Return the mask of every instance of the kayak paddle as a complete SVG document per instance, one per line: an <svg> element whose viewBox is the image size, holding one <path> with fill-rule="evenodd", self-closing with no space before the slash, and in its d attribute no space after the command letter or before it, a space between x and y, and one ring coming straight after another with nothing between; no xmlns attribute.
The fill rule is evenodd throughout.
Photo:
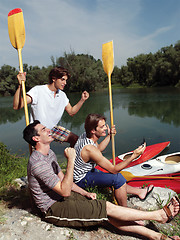
<svg viewBox="0 0 180 240"><path fill-rule="evenodd" d="M22 56L21 52L25 42L25 29L23 15L22 9L18 8L11 10L8 15L8 29L10 41L12 45L18 52L19 64L20 72L23 72ZM29 120L27 104L26 95L25 85L25 81L22 81L22 91L23 95L24 107L25 115L26 125L29 125Z"/></svg>
<svg viewBox="0 0 180 240"><path fill-rule="evenodd" d="M153 176L148 175L142 176L136 176L131 173L132 172L124 171L119 172L124 176L124 178L128 181L132 180L134 178L140 178L155 179L172 179L174 180L179 179L180 181L180 177L171 177L161 176L157 176L151 175Z"/></svg>
<svg viewBox="0 0 180 240"><path fill-rule="evenodd" d="M113 121L113 113L112 96L111 79L111 75L113 71L114 65L114 61L113 44L113 40L102 45L102 55L103 67L105 72L108 76L109 90L110 110L111 127L111 129L114 124ZM115 165L115 147L114 134L112 134L112 153L113 165Z"/></svg>

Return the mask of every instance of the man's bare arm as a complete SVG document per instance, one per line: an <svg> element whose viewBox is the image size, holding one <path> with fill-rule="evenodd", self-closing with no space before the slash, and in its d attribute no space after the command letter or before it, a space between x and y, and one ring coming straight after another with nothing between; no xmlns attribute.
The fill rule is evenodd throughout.
<svg viewBox="0 0 180 240"><path fill-rule="evenodd" d="M89 93L85 91L82 93L82 96L80 100L76 105L72 106L71 105L70 103L67 105L65 109L70 116L74 116L80 109L84 103L89 97Z"/></svg>
<svg viewBox="0 0 180 240"><path fill-rule="evenodd" d="M59 194L64 197L70 196L73 184L73 177L74 163L76 154L75 153L75 149L71 148L66 148L64 152L68 162L67 163L67 167L65 175L62 174L64 173L59 173L58 175L60 179L60 180L53 189L53 190Z"/></svg>
<svg viewBox="0 0 180 240"><path fill-rule="evenodd" d="M82 195L83 196L85 196L94 200L95 198L96 200L96 193L94 193L88 192L83 189L74 183L73 184L72 189L73 191L78 193Z"/></svg>
<svg viewBox="0 0 180 240"><path fill-rule="evenodd" d="M69 186L68 181L67 179L64 180L65 176L66 178L67 176L66 177L67 171L65 175L64 175L62 171L60 171L58 175L59 179L60 177L60 182L52 189L62 196L62 194L61 190L63 190L63 194L65 193L66 194L65 192L64 192L63 187L66 187L66 183L67 185L68 183L68 188L71 186L71 189L67 189L69 190L67 192L68 192L67 194L70 194L68 193L71 192L71 190L80 194L87 197L92 199L96 199L96 193L92 193L88 192L81 188L73 182L71 185L71 180L72 179L68 179L70 180L70 184ZM69 174L71 174L70 171ZM64 184L65 182L65 186ZM73 176L73 173L72 174ZM70 195L67 195L68 196Z"/></svg>
<svg viewBox="0 0 180 240"><path fill-rule="evenodd" d="M13 109L17 110L23 108L24 106L24 102L22 96L22 81L25 81L26 79L26 73L23 73L19 72L19 74L17 76L19 83L18 89L16 90L13 100ZM27 104L31 103L32 101L31 97L27 95L26 97L27 99Z"/></svg>
<svg viewBox="0 0 180 240"><path fill-rule="evenodd" d="M145 151L146 145L138 147L129 158L128 158L124 161L116 165L113 165L108 159L104 157L97 147L96 147L92 145L88 145L84 147L81 153L81 155L83 159L86 162L90 160L94 161L95 163L108 171L115 174L119 172L126 167L135 159Z"/></svg>
<svg viewBox="0 0 180 240"><path fill-rule="evenodd" d="M116 129L114 124L111 129L109 127L107 123L108 136L107 134L106 138L99 144L98 143L98 148L101 152L105 150L105 149L109 143L111 139L112 133L115 137L116 133Z"/></svg>

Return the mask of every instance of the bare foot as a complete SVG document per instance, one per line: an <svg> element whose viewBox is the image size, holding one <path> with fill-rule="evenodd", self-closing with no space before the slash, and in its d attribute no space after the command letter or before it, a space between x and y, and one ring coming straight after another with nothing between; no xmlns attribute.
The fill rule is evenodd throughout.
<svg viewBox="0 0 180 240"><path fill-rule="evenodd" d="M154 187L153 185L149 185L148 187L144 188L141 189L141 194L140 192L139 197L141 200L145 200L152 191Z"/></svg>
<svg viewBox="0 0 180 240"><path fill-rule="evenodd" d="M164 223L169 222L179 213L180 209L179 203L175 197L173 197L170 202L170 203L164 206L163 209L159 210L161 218L161 220L157 222Z"/></svg>

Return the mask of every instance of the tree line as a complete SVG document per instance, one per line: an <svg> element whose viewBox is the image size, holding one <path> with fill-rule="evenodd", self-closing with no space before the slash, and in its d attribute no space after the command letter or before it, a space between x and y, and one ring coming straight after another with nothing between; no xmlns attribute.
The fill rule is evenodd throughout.
<svg viewBox="0 0 180 240"><path fill-rule="evenodd" d="M127 65L119 68L115 65L112 75L112 84L119 84L123 87L138 85L146 87L173 86L180 87L180 39L174 46L172 45L162 48L155 53L144 54L140 54L132 58L127 58ZM68 69L71 75L71 80L67 83L66 91L75 92L86 90L90 92L108 87L108 83L107 76L103 69L102 62L100 59L96 60L93 56L86 54L76 54L72 52L70 53L64 53L64 57L54 58L52 55L51 60L52 64L47 67L29 66L25 63L23 66L24 71L27 72L26 90L28 90L34 86L48 83L48 74L51 69L56 66L62 66ZM8 65L3 65L0 70L0 96L10 96L14 95L18 85L17 77L18 71L16 68Z"/></svg>

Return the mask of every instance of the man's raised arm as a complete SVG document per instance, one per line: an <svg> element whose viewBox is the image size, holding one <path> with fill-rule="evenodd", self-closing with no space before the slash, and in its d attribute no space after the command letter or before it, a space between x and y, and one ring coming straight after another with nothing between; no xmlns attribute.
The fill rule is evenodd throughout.
<svg viewBox="0 0 180 240"><path fill-rule="evenodd" d="M22 96L22 81L26 81L26 75L25 71L24 73L19 72L19 74L17 76L19 83L19 85L15 93L13 100L13 109L16 110L20 109L24 107L24 104ZM25 96L27 97L27 104L31 103L32 101L32 100L29 96Z"/></svg>
<svg viewBox="0 0 180 240"><path fill-rule="evenodd" d="M80 109L84 103L89 97L89 93L86 91L85 90L82 94L82 96L80 100L76 105L72 106L71 105L70 103L67 105L65 109L70 116L74 116Z"/></svg>
<svg viewBox="0 0 180 240"><path fill-rule="evenodd" d="M69 147L65 149L64 153L67 159L67 167L65 175L61 172L58 175L60 179L60 181L55 185L56 186L52 189L60 195L64 197L66 197L70 196L72 190L73 182L73 178L74 164L76 153L75 154L75 149Z"/></svg>

